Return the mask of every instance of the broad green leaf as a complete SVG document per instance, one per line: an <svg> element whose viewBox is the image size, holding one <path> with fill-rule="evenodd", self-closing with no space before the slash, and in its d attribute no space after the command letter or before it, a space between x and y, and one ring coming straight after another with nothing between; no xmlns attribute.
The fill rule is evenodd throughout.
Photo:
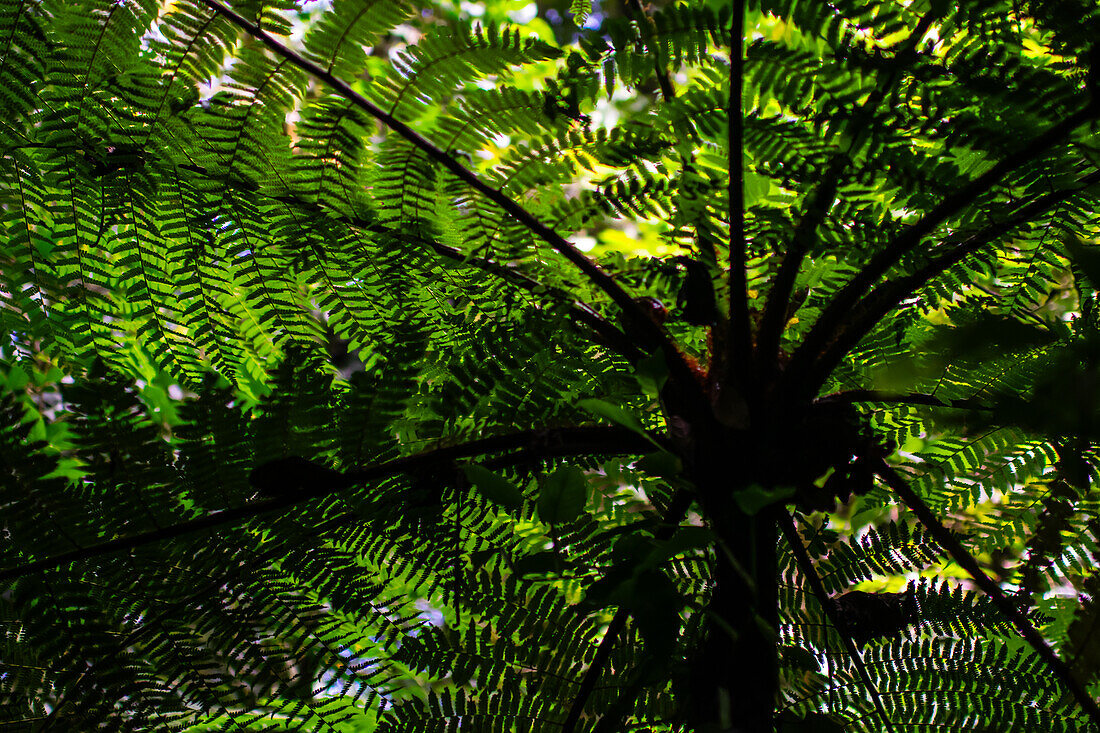
<svg viewBox="0 0 1100 733"><path fill-rule="evenodd" d="M628 605L637 584L642 583L643 577L652 577L669 560L690 550L708 547L715 539L714 533L707 527L684 526L677 529L671 538L662 541L639 533L625 535L616 542L612 555L614 564L601 580L589 587L586 593L586 602L597 607L613 604Z"/></svg>
<svg viewBox="0 0 1100 733"><path fill-rule="evenodd" d="M761 509L784 500L794 495L796 491L794 487L786 486L781 486L769 489L759 485L753 485L734 492L733 497L741 510L746 514L752 516L758 513Z"/></svg>
<svg viewBox="0 0 1100 733"><path fill-rule="evenodd" d="M679 613L683 605L683 599L676 586L664 571L651 570L641 573L631 588L632 593L624 602L635 621L648 653L659 660L664 660L671 656L680 633L681 621Z"/></svg>
<svg viewBox="0 0 1100 733"><path fill-rule="evenodd" d="M638 361L635 367L635 376L639 383L649 396L657 397L664 386L669 376L668 366L663 354L658 351Z"/></svg>
<svg viewBox="0 0 1100 733"><path fill-rule="evenodd" d="M676 456L666 451L659 451L648 454L638 461L636 465L637 469L650 475L665 478L669 478L679 475L683 469L682 461Z"/></svg>
<svg viewBox="0 0 1100 733"><path fill-rule="evenodd" d="M576 467L568 466L559 468L544 478L541 484L536 505L539 517L550 524L557 524L570 521L580 516L583 511L587 498L587 480L582 470Z"/></svg>
<svg viewBox="0 0 1100 733"><path fill-rule="evenodd" d="M509 509L519 508L523 502L523 495L520 489L507 479L484 467L476 464L467 464L462 467L466 477L486 500Z"/></svg>
<svg viewBox="0 0 1100 733"><path fill-rule="evenodd" d="M18 365L13 365L9 370L7 374L7 389L14 391L21 390L31 381L27 371L22 368Z"/></svg>
<svg viewBox="0 0 1100 733"><path fill-rule="evenodd" d="M617 405L598 399L591 398L578 401L577 406L595 415L606 419L630 430L642 436L659 448L661 447L647 432L638 418Z"/></svg>
<svg viewBox="0 0 1100 733"><path fill-rule="evenodd" d="M744 195L746 207L753 205L768 195L771 188L771 179L746 170L743 174L744 180Z"/></svg>
<svg viewBox="0 0 1100 733"><path fill-rule="evenodd" d="M654 566L659 566L668 560L691 550L702 549L708 547L715 541L716 537L713 531L707 527L695 526L680 526L668 540L660 544L649 560Z"/></svg>
<svg viewBox="0 0 1100 733"><path fill-rule="evenodd" d="M627 610L637 624L648 652L658 658L664 659L671 653L680 629L679 611L685 603L675 585L663 570L651 568L632 569L618 566L586 590L585 605L589 608L601 608L609 606L618 606Z"/></svg>

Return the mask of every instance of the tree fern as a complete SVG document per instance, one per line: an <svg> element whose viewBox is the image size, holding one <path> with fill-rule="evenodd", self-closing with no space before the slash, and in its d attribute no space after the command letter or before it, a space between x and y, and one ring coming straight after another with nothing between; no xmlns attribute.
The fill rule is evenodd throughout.
<svg viewBox="0 0 1100 733"><path fill-rule="evenodd" d="M0 725L11 730L746 731L953 729L1032 731L1098 729L1095 455L1098 194L1097 9L1084 1L909 2L474 3L350 0L322 3L0 0L0 507Z"/></svg>

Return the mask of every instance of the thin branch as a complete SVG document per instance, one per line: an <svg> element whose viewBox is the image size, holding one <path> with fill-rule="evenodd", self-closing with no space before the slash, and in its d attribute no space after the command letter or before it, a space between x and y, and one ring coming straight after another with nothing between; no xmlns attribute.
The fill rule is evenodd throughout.
<svg viewBox="0 0 1100 733"><path fill-rule="evenodd" d="M833 156L819 185L808 197L805 209L795 229L788 251L783 259L767 298L759 330L759 351L763 364L770 364L778 351L779 342L786 324L794 284L804 259L812 245L814 237L835 199L840 180L851 161L850 154L858 149L866 135L870 133L870 120L900 78L904 62L911 60L915 55L915 50L937 16L930 10L921 19L895 56L889 76L885 81L877 85L850 126L855 132L847 147Z"/></svg>
<svg viewBox="0 0 1100 733"><path fill-rule="evenodd" d="M816 571L790 514L784 510L779 517L779 524L788 544L791 548L797 563L827 617L836 630L849 654L853 659L859 675L871 696L874 705L886 729L894 733L895 729L887 714L879 693L865 666L860 652L838 615L836 605L825 589Z"/></svg>
<svg viewBox="0 0 1100 733"><path fill-rule="evenodd" d="M989 191L1011 173L1039 158L1067 137L1079 126L1095 118L1100 110L1100 104L1090 101L1082 109L1046 130L1000 161L989 170L944 199L917 222L903 231L872 257L868 262L832 299L795 353L788 368L789 375L806 369L823 351L836 332L839 325L857 305L862 296L892 267L949 218L959 213Z"/></svg>
<svg viewBox="0 0 1100 733"><path fill-rule="evenodd" d="M900 394L868 389L857 389L828 394L814 400L815 405L873 403L922 405L957 409L984 410L993 409L972 399L943 400L931 394L918 393Z"/></svg>
<svg viewBox="0 0 1100 733"><path fill-rule="evenodd" d="M540 221L501 191L488 185L456 159L404 123L387 113L330 72L284 45L257 25L217 0L202 0L203 4L224 17L293 65L325 83L339 95L348 100L420 150L430 159L441 165L462 181L500 207L580 270L595 286L604 291L645 336L655 344L659 344L673 375L686 389L698 391L701 400L701 392L684 357L663 327L649 317L644 308L631 297L614 278L570 243Z"/></svg>
<svg viewBox="0 0 1100 733"><path fill-rule="evenodd" d="M653 451L653 444L638 434L624 428L605 426L587 426L528 430L517 433L489 437L454 446L449 446L395 459L364 469L344 473L338 485L320 486L223 510L217 510L195 519L137 534L118 538L10 568L0 570L0 582L79 562L90 558L124 551L212 528L238 524L254 517L291 508L310 500L334 494L355 486L459 459L522 448L515 456L518 463L545 458L578 455L641 454Z"/></svg>
<svg viewBox="0 0 1100 733"><path fill-rule="evenodd" d="M947 551L958 565L968 573L1004 615L1008 618L1031 647L1047 664L1054 674L1070 692L1095 725L1100 725L1100 708L1064 661L1060 658L1017 605L1008 597L998 584L983 571L975 559L952 533L942 524L931 510L910 487L904 478L884 460L873 469L917 517L941 547Z"/></svg>
<svg viewBox="0 0 1100 733"><path fill-rule="evenodd" d="M947 245L948 251L911 274L884 283L867 295L853 311L845 316L837 325L838 331L831 343L825 344L823 353L813 362L808 379L803 383L808 390L816 391L848 351L867 335L882 318L934 278L975 252L1062 203L1068 197L1100 182L1100 171L1095 171L1077 180L1078 186L1045 194L1017 207L1012 214L951 245Z"/></svg>
<svg viewBox="0 0 1100 733"><path fill-rule="evenodd" d="M625 627L629 614L625 609L619 607L610 622L582 679L559 733L574 733L588 699L591 695L608 661L619 636ZM691 505L693 499L690 493L680 488L674 495L660 526L656 533L657 539L668 539L683 519Z"/></svg>
<svg viewBox="0 0 1100 733"><path fill-rule="evenodd" d="M729 93L727 106L728 194L730 320L729 350L738 389L748 389L753 366L752 327L750 322L747 275L747 243L745 237L744 183L744 147L743 94L744 72L743 46L745 6L744 0L734 0L730 37L730 50Z"/></svg>

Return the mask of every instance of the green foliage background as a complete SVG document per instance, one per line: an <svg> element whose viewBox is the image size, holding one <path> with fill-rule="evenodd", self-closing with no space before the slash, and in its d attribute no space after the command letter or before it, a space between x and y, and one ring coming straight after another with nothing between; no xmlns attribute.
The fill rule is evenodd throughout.
<svg viewBox="0 0 1100 733"><path fill-rule="evenodd" d="M402 0L232 3L244 26L213 1L0 0L0 728L12 730L685 730L682 689L705 626L718 544L699 505L665 528L677 490L691 491L663 386L678 365L653 332L711 371L705 388L721 414L716 384L756 399L722 369L748 352L718 334L747 318L761 395L786 391L819 404L850 403L911 485L1066 661L1076 681L1095 692L1100 660L1096 588L1097 289L1100 284L1095 54L1100 8L1086 0L656 2L414 2ZM796 502L794 515L812 568L780 541L779 716L781 730L1092 730L1097 722L891 490L879 483L822 512ZM913 598L915 613L859 644L808 581L812 573L832 598L858 589ZM745 22L739 166L730 164L730 26L735 8ZM287 478L292 492L258 495L249 472L288 455L340 470ZM720 306L713 329L689 321L683 255L708 272ZM738 422L725 422L796 462L820 436ZM512 202L505 206L354 100L353 92ZM663 326L641 326L629 299L650 296L669 311ZM515 213L516 204L576 247L570 256ZM294 56L280 55L249 27L285 44ZM612 284L575 264L587 255Z"/></svg>

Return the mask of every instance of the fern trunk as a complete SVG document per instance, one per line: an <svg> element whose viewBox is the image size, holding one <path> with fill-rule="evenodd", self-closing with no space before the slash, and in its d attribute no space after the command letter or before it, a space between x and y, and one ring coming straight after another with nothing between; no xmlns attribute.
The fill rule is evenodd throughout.
<svg viewBox="0 0 1100 733"><path fill-rule="evenodd" d="M736 502L735 493L755 484L767 485L767 476L750 468L751 457L740 451L730 451L728 447L709 446L694 479L710 526L718 536L712 575L714 585L707 611L707 630L691 664L687 697L688 717L692 730L708 733L769 733L775 730L774 712L778 691L777 635L778 621L777 512L783 511L782 505L771 505L750 516Z"/></svg>

